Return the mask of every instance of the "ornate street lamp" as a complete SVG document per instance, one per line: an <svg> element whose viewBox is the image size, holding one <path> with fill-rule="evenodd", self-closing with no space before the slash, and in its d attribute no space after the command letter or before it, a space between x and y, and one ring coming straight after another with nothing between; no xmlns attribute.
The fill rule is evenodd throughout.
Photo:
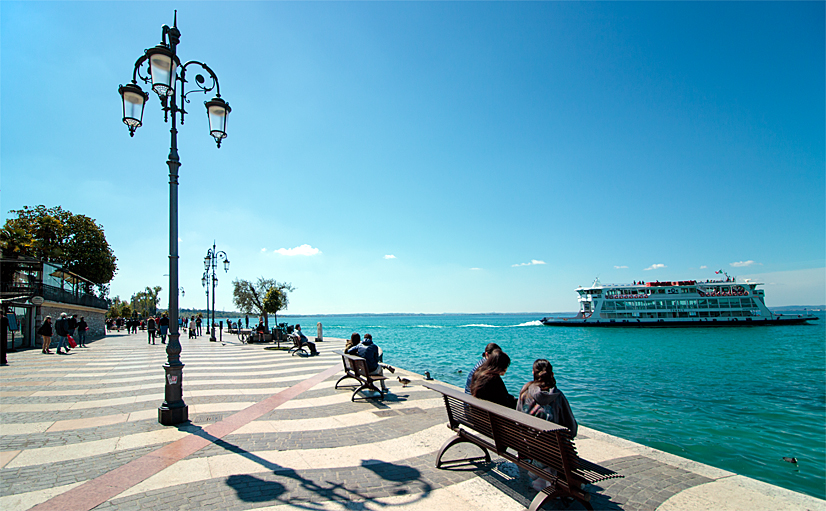
<svg viewBox="0 0 826 511"><path fill-rule="evenodd" d="M135 63L131 83L118 87L123 103L123 121L128 127L131 137L141 125L144 107L149 97L138 84L138 78L150 86L160 99L165 122L171 117L171 142L168 160L170 192L169 265L169 290L178 289L178 172L180 161L177 148L178 115L183 126L186 113L184 107L191 93L198 92L206 94L215 91L215 97L205 103L210 124L210 133L215 139L219 148L222 141L227 136L226 127L230 107L221 97L217 75L203 62L189 61L182 65L177 55L177 48L181 34L177 27L177 10L172 28L162 25L162 41L156 46L147 50ZM181 345L178 324L178 293L169 293L170 332L167 347L168 360L164 366L165 374L165 400L159 408L158 419L162 425L173 425L188 421L188 406L183 402L182 387L182 370L184 365L180 360ZM200 69L193 83L187 80L186 73L192 65ZM145 71L149 66L148 77Z"/></svg>
<svg viewBox="0 0 826 511"><path fill-rule="evenodd" d="M218 282L216 272L218 260L222 261L225 272L228 272L230 262L224 251L216 251L216 246L214 241L213 247L209 249L205 258L205 267L207 270L201 283L206 284L211 280L212 288L212 317L210 321L208 314L210 333L210 341L216 341L214 323L215 325L215 287ZM209 290L207 287L207 296L209 296ZM211 279L210 277L211 270ZM208 304L209 306L209 297Z"/></svg>

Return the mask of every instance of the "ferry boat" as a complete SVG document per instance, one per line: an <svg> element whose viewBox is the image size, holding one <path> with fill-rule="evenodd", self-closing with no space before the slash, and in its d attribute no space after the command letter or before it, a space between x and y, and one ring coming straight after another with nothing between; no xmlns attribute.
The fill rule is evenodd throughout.
<svg viewBox="0 0 826 511"><path fill-rule="evenodd" d="M802 315L772 313L765 305L764 290L756 288L764 284L746 279L741 282L726 275L726 279L699 281L635 282L631 284L600 284L598 277L590 287L577 287L579 311L575 317L564 318L545 317L541 321L545 326L598 326L651 327L784 325L805 323L819 319L809 313Z"/></svg>

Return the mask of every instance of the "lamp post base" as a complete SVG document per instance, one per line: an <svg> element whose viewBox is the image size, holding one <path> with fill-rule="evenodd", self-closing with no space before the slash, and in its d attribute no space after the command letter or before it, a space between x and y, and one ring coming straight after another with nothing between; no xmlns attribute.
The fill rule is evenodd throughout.
<svg viewBox="0 0 826 511"><path fill-rule="evenodd" d="M159 407L158 412L158 422L165 426L170 426L180 424L188 421L188 405L177 408L167 408L163 406Z"/></svg>
<svg viewBox="0 0 826 511"><path fill-rule="evenodd" d="M158 420L160 424L167 426L179 424L188 421L188 407L183 400L182 391L182 372L184 365L180 363L173 365L166 363L164 369L166 374L165 399L161 406L158 409ZM170 335L170 350L173 343L177 344L177 334L174 341Z"/></svg>

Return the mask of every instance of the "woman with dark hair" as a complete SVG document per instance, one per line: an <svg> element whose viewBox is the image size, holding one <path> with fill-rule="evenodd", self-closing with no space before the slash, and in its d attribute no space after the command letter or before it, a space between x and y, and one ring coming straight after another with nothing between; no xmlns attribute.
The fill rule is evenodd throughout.
<svg viewBox="0 0 826 511"><path fill-rule="evenodd" d="M487 357L484 363L475 371L470 385L471 395L480 399L487 400L512 409L516 406L517 399L508 393L507 389L501 377L506 373L510 363L510 357L500 350L494 350Z"/></svg>
<svg viewBox="0 0 826 511"><path fill-rule="evenodd" d="M533 365L533 380L525 384L519 394L519 398L516 408L517 410L558 424L568 429L573 439L576 435L578 426L568 402L563 393L557 388L552 366L547 359L537 359Z"/></svg>
<svg viewBox="0 0 826 511"><path fill-rule="evenodd" d="M355 332L351 334L351 338L346 342L345 349L344 348L345 353L351 348L360 344L361 342L361 337L359 333Z"/></svg>
<svg viewBox="0 0 826 511"><path fill-rule="evenodd" d="M49 349L53 333L52 320L51 316L46 316L38 332L41 336L43 341L42 346L42 354L53 354Z"/></svg>
<svg viewBox="0 0 826 511"><path fill-rule="evenodd" d="M491 342L486 347L482 355L482 357L475 365L468 375L466 382L465 389L465 393L470 394L471 392L470 388L473 375L485 361L489 355L491 353L495 350L501 350L498 344Z"/></svg>

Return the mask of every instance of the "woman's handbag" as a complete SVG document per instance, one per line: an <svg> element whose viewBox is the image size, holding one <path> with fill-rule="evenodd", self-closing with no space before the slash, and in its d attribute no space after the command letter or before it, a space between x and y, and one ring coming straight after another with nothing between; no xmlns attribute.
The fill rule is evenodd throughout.
<svg viewBox="0 0 826 511"><path fill-rule="evenodd" d="M77 347L77 343L75 341L72 337L73 336L67 336L68 343L70 347L71 348L75 348Z"/></svg>

